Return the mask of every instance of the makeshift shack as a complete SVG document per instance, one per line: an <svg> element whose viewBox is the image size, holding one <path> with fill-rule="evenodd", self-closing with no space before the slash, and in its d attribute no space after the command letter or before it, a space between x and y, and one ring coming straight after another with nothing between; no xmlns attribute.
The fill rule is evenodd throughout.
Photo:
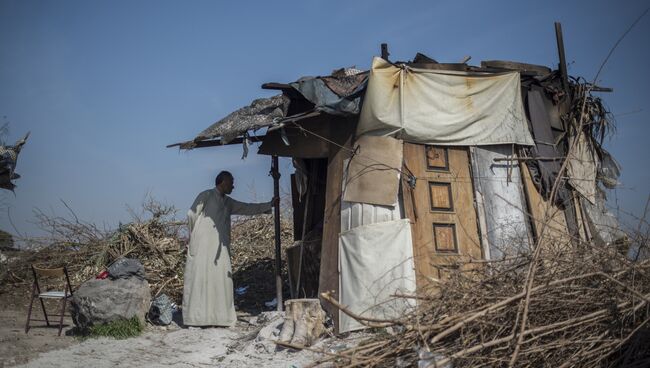
<svg viewBox="0 0 650 368"><path fill-rule="evenodd" d="M397 317L414 299L393 297L397 294L414 294L417 289L426 290L455 269L524 252L539 244L555 252L593 239L609 245L622 237L613 218L604 208L604 188L616 185L620 167L602 147L602 139L610 125L605 108L592 92L608 90L567 76L560 36L558 32L559 70L537 65L502 61L482 61L478 67L462 63L441 63L420 53L409 62L389 62L386 47L368 72L352 68L339 69L327 76L302 78L292 83L265 83L262 88L282 92L274 97L259 99L210 126L191 141L169 145L189 149L242 143L246 156L250 142L262 142L258 154L274 156L276 169L278 156L292 158L295 168L291 182L295 244L287 252L292 298L320 297L340 333L363 327L320 294L328 292L333 300L353 313L380 318ZM556 179L564 164L567 170Z"/></svg>

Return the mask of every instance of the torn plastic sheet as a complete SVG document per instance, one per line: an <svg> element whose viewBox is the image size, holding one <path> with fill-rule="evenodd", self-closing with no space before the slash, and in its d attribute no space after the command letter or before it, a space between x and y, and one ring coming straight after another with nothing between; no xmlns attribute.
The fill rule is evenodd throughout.
<svg viewBox="0 0 650 368"><path fill-rule="evenodd" d="M11 181L20 178L20 175L15 172L18 156L30 133L27 133L24 138L20 139L12 146L8 146L0 145L0 188L1 188L13 191L16 185Z"/></svg>
<svg viewBox="0 0 650 368"><path fill-rule="evenodd" d="M609 212L605 206L606 199L603 190L597 187L595 199L595 204L593 204L584 198L580 198L581 200L582 207L587 216L591 233L597 243L604 245L609 245L616 242L617 240L624 239L627 235L621 230L617 220L612 213Z"/></svg>
<svg viewBox="0 0 650 368"><path fill-rule="evenodd" d="M194 142L205 140L217 137L221 137L223 144L227 143L239 136L250 130L254 130L271 125L276 121L286 116L289 103L289 98L282 94L267 98L255 99L250 105L239 109L213 124L198 135L194 140Z"/></svg>
<svg viewBox="0 0 650 368"><path fill-rule="evenodd" d="M549 123L552 119L546 102L548 99L538 90L532 90L527 92L527 104L535 143L534 147L529 148L529 152L533 158L542 157L556 157L559 159L552 161L532 160L528 162L528 168L534 183L543 198L549 199L553 186L556 181L561 165L560 154L554 143L553 132ZM563 206L570 196L563 179L558 189L555 200L555 204Z"/></svg>
<svg viewBox="0 0 650 368"><path fill-rule="evenodd" d="M614 188L618 185L618 181L621 172L621 168L619 164L613 157L610 153L605 150L606 149L601 148L599 154L600 152L600 160L598 166L597 175L597 179L606 187L610 189Z"/></svg>

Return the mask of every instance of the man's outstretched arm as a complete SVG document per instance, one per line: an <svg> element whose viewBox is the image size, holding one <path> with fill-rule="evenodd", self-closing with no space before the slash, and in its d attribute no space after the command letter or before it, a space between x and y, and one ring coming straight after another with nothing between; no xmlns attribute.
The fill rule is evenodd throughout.
<svg viewBox="0 0 650 368"><path fill-rule="evenodd" d="M238 201L229 197L228 198L231 204L231 214L236 215L252 215L264 213L270 213L271 210L276 199L272 199L272 200L268 202L258 203L247 203Z"/></svg>

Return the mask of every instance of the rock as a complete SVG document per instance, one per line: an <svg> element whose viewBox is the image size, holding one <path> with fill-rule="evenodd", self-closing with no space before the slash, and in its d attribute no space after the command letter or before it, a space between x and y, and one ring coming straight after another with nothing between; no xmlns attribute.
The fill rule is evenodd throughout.
<svg viewBox="0 0 650 368"><path fill-rule="evenodd" d="M134 278L112 280L108 279L94 279L84 282L74 293L71 302L71 312L73 320L78 327L85 328L93 325L106 323L120 319L129 319L136 316L145 324L145 316L149 308L151 297L148 281Z"/></svg>

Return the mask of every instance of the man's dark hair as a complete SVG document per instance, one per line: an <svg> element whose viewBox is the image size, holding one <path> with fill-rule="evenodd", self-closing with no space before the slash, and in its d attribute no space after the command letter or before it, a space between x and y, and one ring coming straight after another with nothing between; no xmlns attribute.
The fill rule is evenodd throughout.
<svg viewBox="0 0 650 368"><path fill-rule="evenodd" d="M233 175L228 171L222 171L216 176L215 181L215 186L217 186L227 178L233 178Z"/></svg>

